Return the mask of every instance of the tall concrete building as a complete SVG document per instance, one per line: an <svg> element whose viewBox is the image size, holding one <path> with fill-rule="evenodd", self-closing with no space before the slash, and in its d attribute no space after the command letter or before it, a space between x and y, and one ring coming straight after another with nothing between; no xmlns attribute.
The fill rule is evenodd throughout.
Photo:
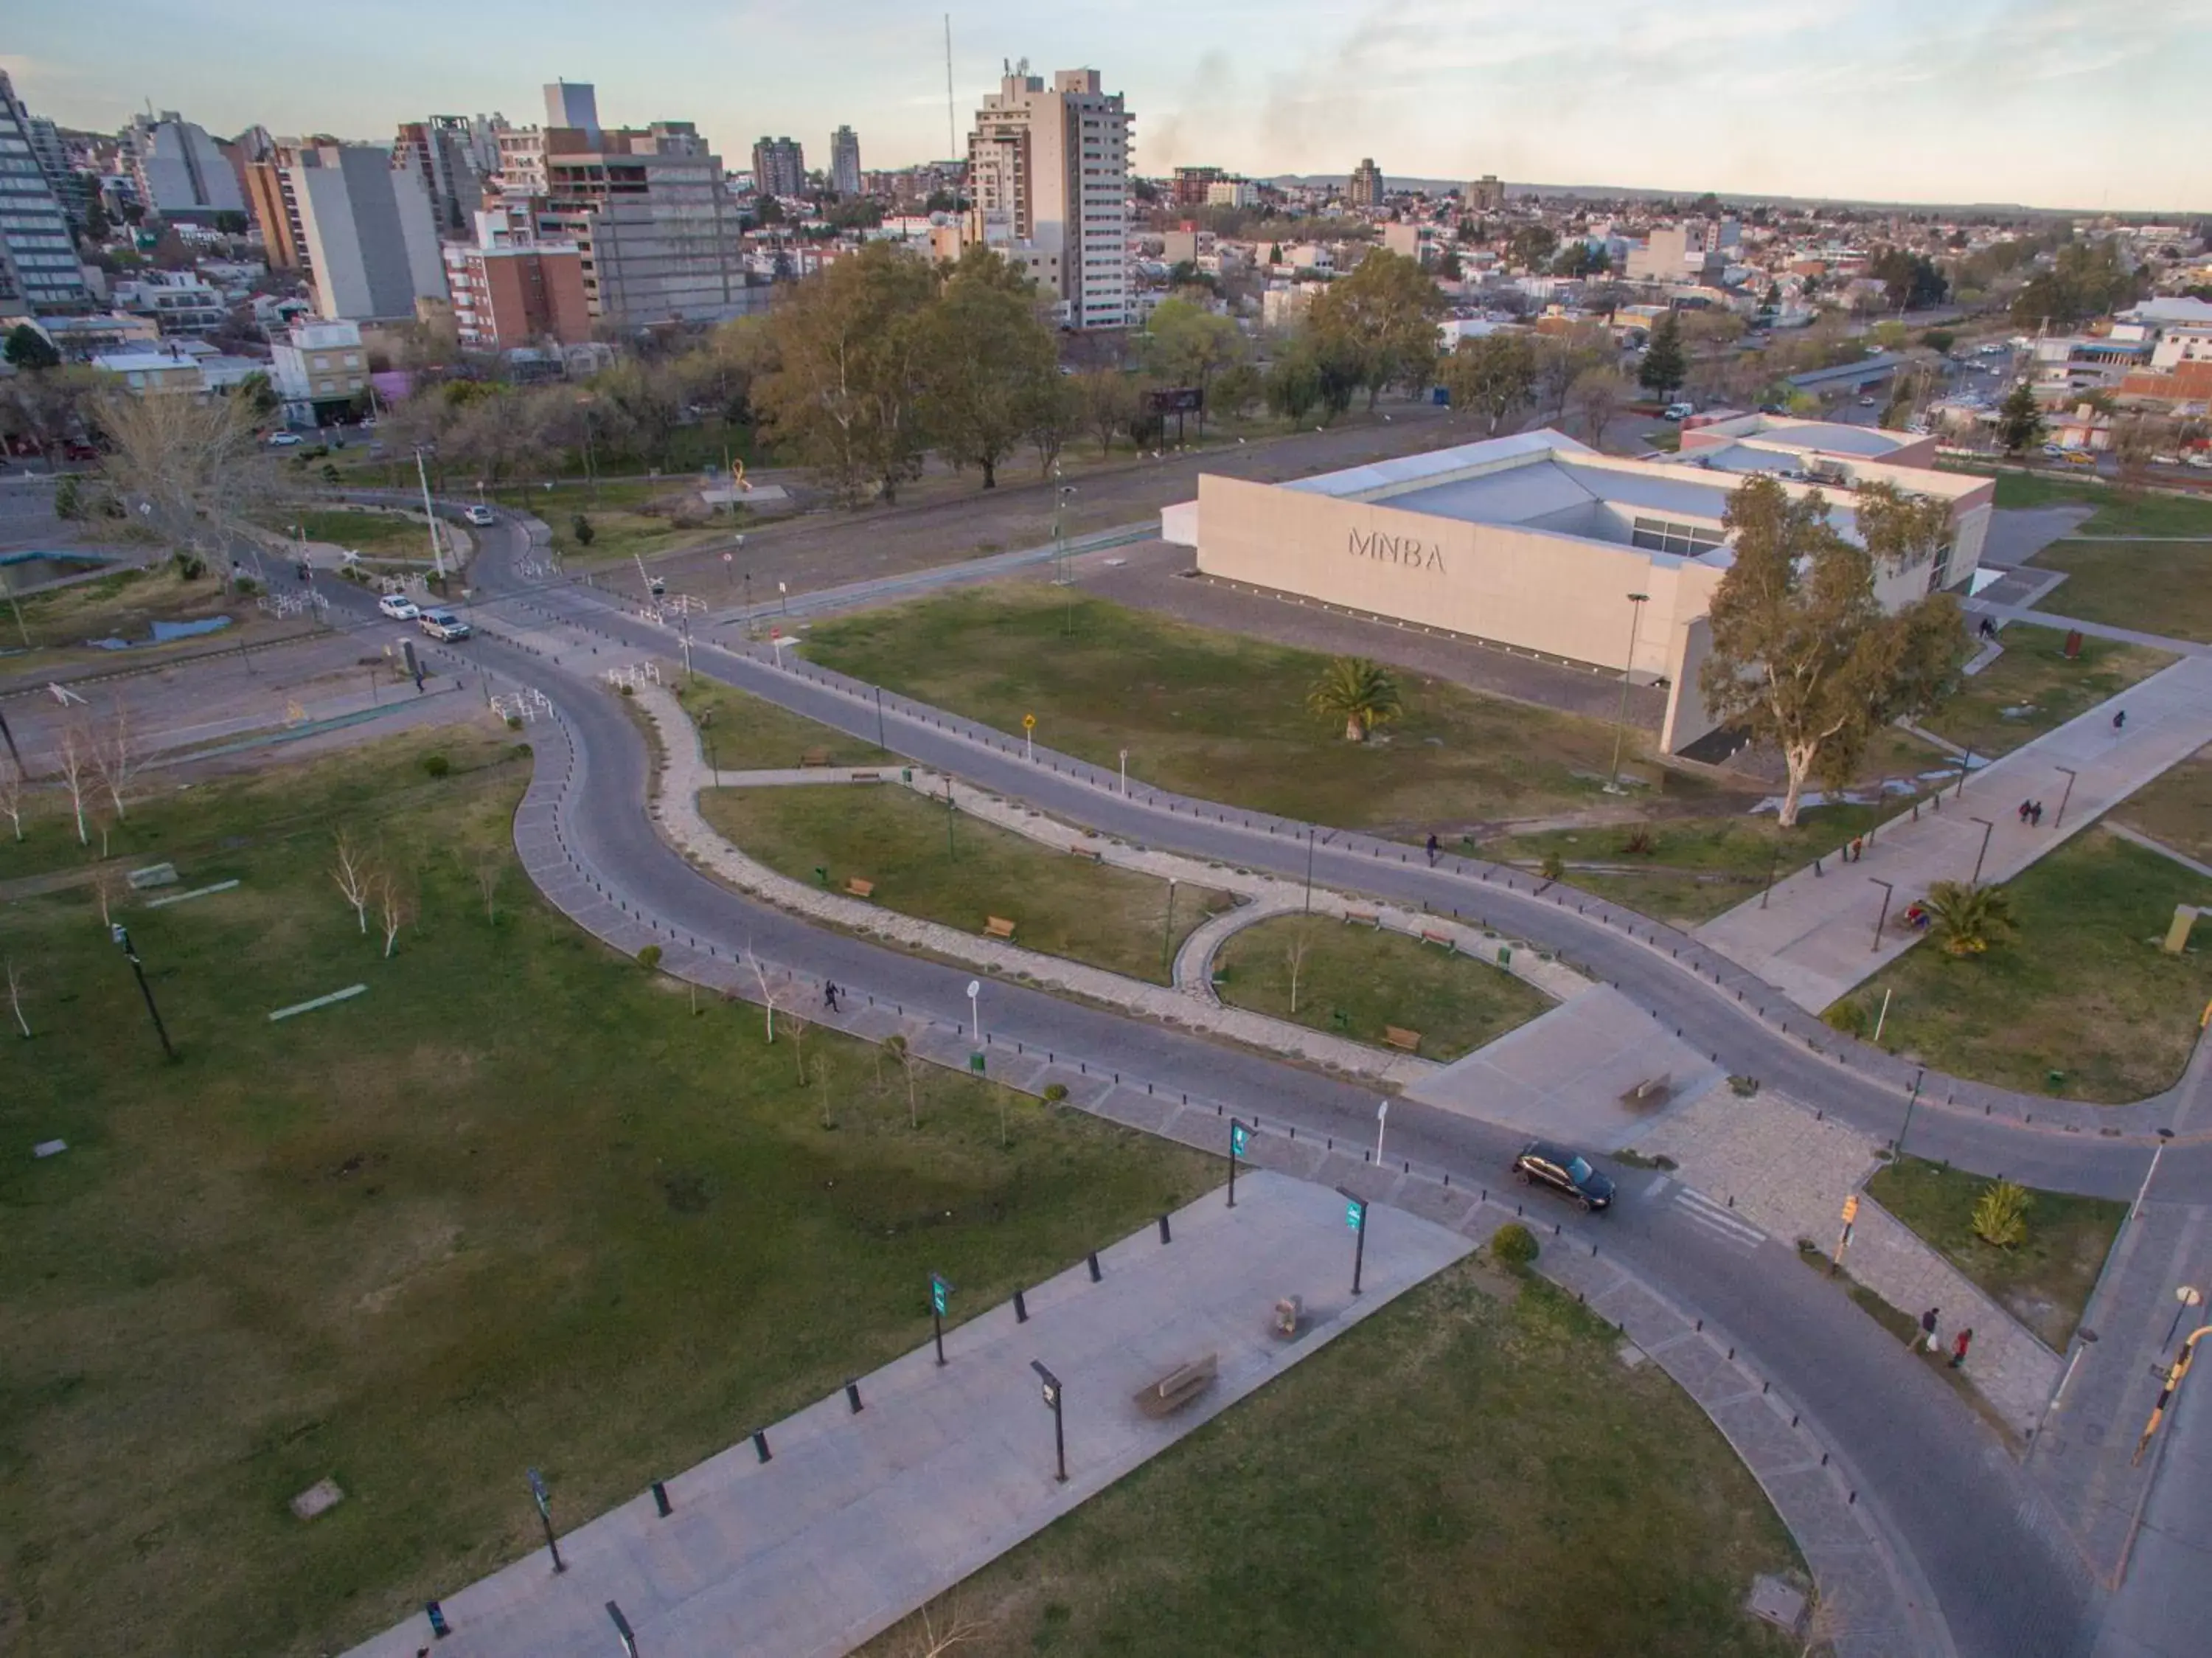
<svg viewBox="0 0 2212 1658"><path fill-rule="evenodd" d="M283 256L312 282L318 314L327 320L413 320L418 299L443 299L447 294L430 190L413 156L380 146L324 141L279 142L273 161L258 165L254 174L257 207L270 194L283 230L278 234L264 219L264 241L276 265L280 241L287 243Z"/></svg>
<svg viewBox="0 0 2212 1658"><path fill-rule="evenodd" d="M1364 158L1351 174L1347 184L1346 200L1354 207L1377 208L1382 205L1388 192L1383 174L1372 158Z"/></svg>
<svg viewBox="0 0 2212 1658"><path fill-rule="evenodd" d="M228 158L205 130L171 110L155 117L139 115L120 136L121 149L140 200L149 215L167 220L210 225L219 214L246 215L247 204Z"/></svg>
<svg viewBox="0 0 2212 1658"><path fill-rule="evenodd" d="M459 115L434 115L422 121L401 124L395 137L394 154L409 157L426 183L431 197L434 222L441 238L469 235L490 176L497 170L500 157L495 135L482 116L472 121Z"/></svg>
<svg viewBox="0 0 2212 1658"><path fill-rule="evenodd" d="M830 141L830 187L840 197L853 197L861 194L861 162L857 136L848 125L842 125L833 132Z"/></svg>
<svg viewBox="0 0 2212 1658"><path fill-rule="evenodd" d="M773 138L764 136L752 146L752 163L756 192L761 195L790 198L801 196L805 192L806 181L802 144L787 137Z"/></svg>
<svg viewBox="0 0 2212 1658"><path fill-rule="evenodd" d="M1009 67L998 93L986 97L968 143L972 236L1025 265L1046 292L1058 297L1065 326L1078 330L1125 328L1131 320L1128 220L1130 117L1121 95L1103 94L1098 71L1085 69L1057 71L1049 88L1024 62Z"/></svg>
<svg viewBox="0 0 2212 1658"><path fill-rule="evenodd" d="M0 307L36 314L88 308L92 302L66 213L42 164L33 131L33 119L17 96L5 71L0 71Z"/></svg>
<svg viewBox="0 0 2212 1658"><path fill-rule="evenodd" d="M1493 214L1503 210L1505 204L1505 188L1495 174L1486 174L1466 186L1462 192L1463 205L1470 212L1480 214Z"/></svg>
<svg viewBox="0 0 2212 1658"><path fill-rule="evenodd" d="M596 106L595 86L592 83L571 83L562 81L544 86L546 127L581 131L591 143L596 143L601 136Z"/></svg>

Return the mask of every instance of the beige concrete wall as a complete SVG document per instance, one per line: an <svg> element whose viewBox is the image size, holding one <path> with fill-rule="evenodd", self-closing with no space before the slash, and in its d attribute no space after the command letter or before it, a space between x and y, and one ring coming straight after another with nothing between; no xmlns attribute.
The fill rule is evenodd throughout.
<svg viewBox="0 0 2212 1658"><path fill-rule="evenodd" d="M1509 527L1474 524L1207 474L1200 476L1197 567L1208 574L1617 670L1622 667L1630 646L1632 591L1650 594L1638 625L1632 673L1638 680L1674 676L1684 624L1705 613L1722 571L1636 549Z"/></svg>
<svg viewBox="0 0 2212 1658"><path fill-rule="evenodd" d="M1698 688L1698 673L1711 650L1710 619L1702 615L1686 623L1673 649L1678 666L1670 690L1660 736L1662 752L1676 753L1715 728L1719 722L1707 710Z"/></svg>

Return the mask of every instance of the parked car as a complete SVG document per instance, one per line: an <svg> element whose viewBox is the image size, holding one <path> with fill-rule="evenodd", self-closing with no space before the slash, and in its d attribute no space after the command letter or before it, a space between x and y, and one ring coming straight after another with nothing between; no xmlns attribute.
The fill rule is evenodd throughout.
<svg viewBox="0 0 2212 1658"><path fill-rule="evenodd" d="M498 521L496 514L488 506L478 504L466 507L464 515L467 522L474 526L483 527L494 525Z"/></svg>
<svg viewBox="0 0 2212 1658"><path fill-rule="evenodd" d="M434 639L443 642L454 642L470 637L471 631L468 624L452 613L442 609L433 609L421 613L417 625L424 633Z"/></svg>
<svg viewBox="0 0 2212 1658"><path fill-rule="evenodd" d="M1863 395L1857 399L1857 405L1863 408L1871 408L1876 406L1876 399L1871 395Z"/></svg>
<svg viewBox="0 0 2212 1658"><path fill-rule="evenodd" d="M403 621L418 619L422 614L420 608L413 600L403 594L392 593L385 595L379 600L378 607L382 614L392 619Z"/></svg>
<svg viewBox="0 0 2212 1658"><path fill-rule="evenodd" d="M2098 464L2096 456L2089 451L2079 449L2070 449L2063 452L2063 459L2067 464L2075 466L2094 469Z"/></svg>
<svg viewBox="0 0 2212 1658"><path fill-rule="evenodd" d="M2186 458L2186 464L2193 468L2203 469L2212 469L2212 453L2199 451L2189 454Z"/></svg>
<svg viewBox="0 0 2212 1658"><path fill-rule="evenodd" d="M1586 1212L1609 1209L1615 1195L1614 1183L1577 1152L1545 1142L1530 1142L1514 1160L1510 1170L1522 1184L1544 1184L1576 1200Z"/></svg>
<svg viewBox="0 0 2212 1658"><path fill-rule="evenodd" d="M1695 412L1694 405L1686 402L1676 402L1667 406L1662 412L1662 418L1670 422L1680 422Z"/></svg>
<svg viewBox="0 0 2212 1658"><path fill-rule="evenodd" d="M279 431L271 434L267 441L270 446L282 448L299 446L303 441L298 434L289 431Z"/></svg>
<svg viewBox="0 0 2212 1658"><path fill-rule="evenodd" d="M2157 453L2151 457L2153 464L2168 466L2177 466L2183 463L2179 454L2169 453Z"/></svg>

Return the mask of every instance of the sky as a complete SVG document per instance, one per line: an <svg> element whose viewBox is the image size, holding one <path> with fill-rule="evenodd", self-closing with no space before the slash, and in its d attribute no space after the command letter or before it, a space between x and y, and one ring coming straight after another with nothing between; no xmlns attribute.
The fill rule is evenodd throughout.
<svg viewBox="0 0 2212 1658"><path fill-rule="evenodd" d="M1370 155L1388 176L1462 179L1493 172L1510 182L2143 210L2212 208L2212 0L1179 0L1172 6L987 0L951 14L955 155L974 108L1010 59L1027 57L1033 73L1095 66L1133 112L1139 171L1207 163L1255 175L1346 172ZM520 124L542 119L542 84L557 78L596 82L603 124L690 119L738 171L763 133L799 137L811 167L826 165L831 129L853 125L866 167L893 167L948 154L944 12L885 0L661 0L631 15L601 0L356 1L344 7L274 9L264 0L106 0L98 9L25 4L10 21L0 61L32 111L73 126L111 131L152 101L228 137L250 125L387 142L399 120L498 110Z"/></svg>

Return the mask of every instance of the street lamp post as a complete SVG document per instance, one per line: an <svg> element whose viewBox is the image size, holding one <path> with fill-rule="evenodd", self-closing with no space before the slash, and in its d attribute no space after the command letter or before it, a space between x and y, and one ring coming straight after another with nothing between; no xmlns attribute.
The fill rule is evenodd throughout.
<svg viewBox="0 0 2212 1658"><path fill-rule="evenodd" d="M1904 1119L1895 1147L1896 1154L1900 1159L1904 1156L1905 1142L1917 1104L1921 1093L1924 1072L1924 1067L1917 1070Z"/></svg>
<svg viewBox="0 0 2212 1658"><path fill-rule="evenodd" d="M1620 794L1618 779L1620 758L1624 742L1634 651L1636 647L1642 607L1650 595L1638 592L1626 595L1632 605L1632 624L1627 659L1624 662L1615 742L1610 774L1604 791L1610 794Z"/></svg>
<svg viewBox="0 0 2212 1658"><path fill-rule="evenodd" d="M1994 826L1992 821L1970 816L1969 821L1981 824L1984 828L1984 833L1977 857L1972 875L1970 881L1970 887L1978 887L1988 845Z"/></svg>
<svg viewBox="0 0 2212 1658"><path fill-rule="evenodd" d="M1959 783L1954 792L1954 799L1961 797L1973 756L1973 751L1970 742L1963 751Z"/></svg>
<svg viewBox="0 0 2212 1658"><path fill-rule="evenodd" d="M566 1567L559 1551L550 1510L550 1495L539 1471L533 1467L526 1470L526 1475L534 1502L540 1516L544 1535L556 1574L565 1573Z"/></svg>
<svg viewBox="0 0 2212 1658"><path fill-rule="evenodd" d="M143 971L143 964L125 928L118 923L111 926L111 937L121 948L132 970L166 1058L173 1062L177 1056L160 1015L150 986Z"/></svg>
<svg viewBox="0 0 2212 1658"><path fill-rule="evenodd" d="M1128 795L1127 773L1128 750L1125 747L1119 751L1120 773L1120 791L1125 801Z"/></svg>
<svg viewBox="0 0 2212 1658"><path fill-rule="evenodd" d="M875 689L875 698L878 719L878 748L888 752L885 731L883 688L878 685Z"/></svg>
<svg viewBox="0 0 2212 1658"><path fill-rule="evenodd" d="M1346 1201L1346 1225L1356 1233L1354 1269L1351 1292L1355 1295L1362 1294L1361 1279L1364 1260L1364 1240L1368 1203L1340 1185L1336 1189Z"/></svg>
<svg viewBox="0 0 2212 1658"><path fill-rule="evenodd" d="M1235 1207L1235 1189L1237 1167L1248 1143L1249 1131L1241 1121L1231 1118L1230 1124L1230 1163L1227 1207Z"/></svg>
<svg viewBox="0 0 2212 1658"><path fill-rule="evenodd" d="M1383 1156L1384 1135L1389 1101L1386 1099L1379 1101L1376 1108L1377 1137L1375 1156L1376 1162L1378 1167L1382 1164Z"/></svg>
<svg viewBox="0 0 2212 1658"><path fill-rule="evenodd" d="M1777 871L1781 847L1781 826L1778 820L1773 839L1765 884L1762 890L1759 906L1763 911L1766 908Z"/></svg>
<svg viewBox="0 0 2212 1658"><path fill-rule="evenodd" d="M1883 888L1884 895L1870 947L1870 953L1878 952L1881 945L1883 929L1886 924L1887 912L1893 893L1893 883L1879 878L1869 877L1870 882Z"/></svg>
<svg viewBox="0 0 2212 1658"><path fill-rule="evenodd" d="M1171 982L1173 919L1177 884L1176 877L1170 877L1169 881L1169 892L1164 926L1163 949L1163 977Z"/></svg>
<svg viewBox="0 0 2212 1658"><path fill-rule="evenodd" d="M2054 817L2053 826L2055 832L2062 824L2067 805L2070 799L2070 793L2078 775L2075 769L2058 765L2055 769L2068 777L2068 782L2062 795L2061 803Z"/></svg>
<svg viewBox="0 0 2212 1658"><path fill-rule="evenodd" d="M2138 1218L2166 1143L2173 1137L2174 1130L2162 1126L2157 1131L2159 1141L2136 1198L2131 1205L2128 1218L2131 1222Z"/></svg>
<svg viewBox="0 0 2212 1658"><path fill-rule="evenodd" d="M1041 1380L1043 1401L1054 1415L1056 1465L1055 1483L1066 1483L1067 1479L1066 1460L1062 1402L1064 1391L1061 1382L1041 1361L1033 1360L1030 1366Z"/></svg>
<svg viewBox="0 0 2212 1658"><path fill-rule="evenodd" d="M1313 880L1316 826L1310 825L1308 832L1308 856L1306 863L1304 900L1304 912L1310 915Z"/></svg>
<svg viewBox="0 0 2212 1658"><path fill-rule="evenodd" d="M955 802L952 780L948 774L945 779L945 802L947 812L946 821L948 860L953 860L956 856L954 840L954 817L957 810Z"/></svg>
<svg viewBox="0 0 2212 1658"><path fill-rule="evenodd" d="M966 995L971 1004L971 1039L977 1044L981 1043L980 1025L980 980L971 979L966 984Z"/></svg>

